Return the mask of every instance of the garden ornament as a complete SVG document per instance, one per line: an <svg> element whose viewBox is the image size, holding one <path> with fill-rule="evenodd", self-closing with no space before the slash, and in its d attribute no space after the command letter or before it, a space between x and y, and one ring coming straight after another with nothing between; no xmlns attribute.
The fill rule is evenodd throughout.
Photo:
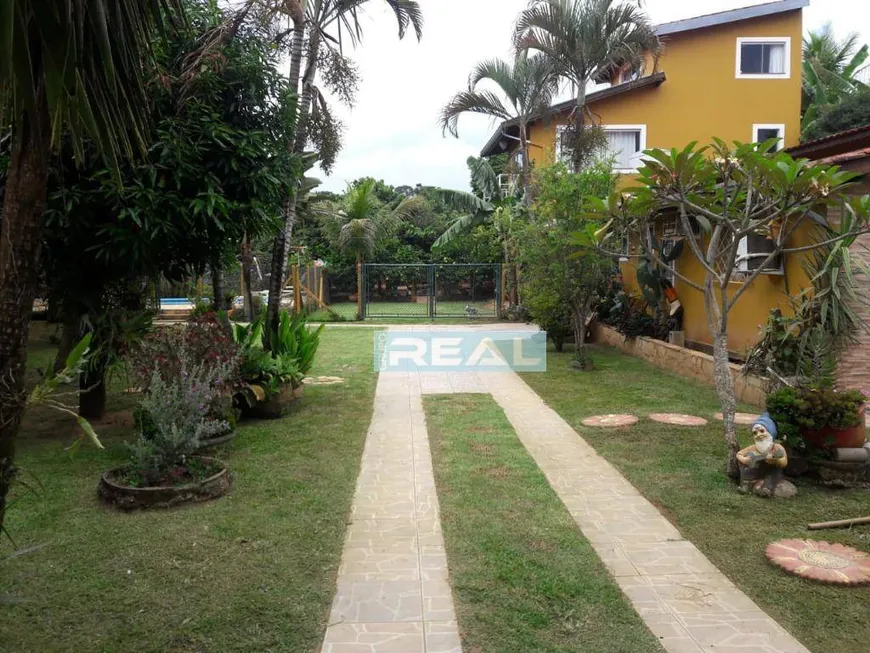
<svg viewBox="0 0 870 653"><path fill-rule="evenodd" d="M752 431L754 443L737 453L737 457L740 467L740 484L738 489L741 493L752 494L763 497L790 497L796 495L796 489L793 484L784 479L784 470L788 463L788 459L784 446L774 441L778 431L776 424L767 412L754 421Z"/></svg>

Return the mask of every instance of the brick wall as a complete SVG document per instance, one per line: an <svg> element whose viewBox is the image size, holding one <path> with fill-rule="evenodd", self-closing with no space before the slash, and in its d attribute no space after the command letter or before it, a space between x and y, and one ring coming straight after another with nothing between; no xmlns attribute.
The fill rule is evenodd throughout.
<svg viewBox="0 0 870 653"><path fill-rule="evenodd" d="M838 367L838 379L840 386L847 388L862 389L870 391L870 334L863 329L858 332L859 343L852 346L841 355ZM870 234L864 234L858 238L851 250L853 257L860 257L865 263L870 264ZM862 302L852 307L858 315L865 321L867 328L870 328L870 307ZM869 302L870 300L870 280L862 274L856 274L855 279Z"/></svg>

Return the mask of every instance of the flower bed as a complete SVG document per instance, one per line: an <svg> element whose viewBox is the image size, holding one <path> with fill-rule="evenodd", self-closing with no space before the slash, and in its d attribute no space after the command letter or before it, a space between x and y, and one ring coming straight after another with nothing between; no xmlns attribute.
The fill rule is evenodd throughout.
<svg viewBox="0 0 870 653"><path fill-rule="evenodd" d="M105 501L125 510L160 507L170 507L183 503L204 501L219 497L227 493L230 487L230 476L227 467L217 459L206 457L191 457L186 465L169 470L164 478L151 485L133 465L109 470L102 475L98 491Z"/></svg>

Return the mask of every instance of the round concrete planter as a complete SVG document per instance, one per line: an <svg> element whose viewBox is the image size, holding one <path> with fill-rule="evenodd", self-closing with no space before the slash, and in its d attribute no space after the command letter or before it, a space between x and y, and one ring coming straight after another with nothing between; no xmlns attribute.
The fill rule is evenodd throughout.
<svg viewBox="0 0 870 653"><path fill-rule="evenodd" d="M262 419L277 419L287 415L303 394L304 386L300 385L299 387L295 388L290 385L284 385L278 394L264 401L257 402L254 406L243 408L243 416L252 417Z"/></svg>
<svg viewBox="0 0 870 653"><path fill-rule="evenodd" d="M236 437L236 431L232 429L229 433L206 440L202 441L198 450L206 450L229 442Z"/></svg>
<svg viewBox="0 0 870 653"><path fill-rule="evenodd" d="M100 479L99 488L100 496L108 503L125 510L131 510L145 508L166 508L184 503L210 500L226 494L230 487L230 477L228 469L225 464L214 458L199 456L199 460L219 465L221 469L202 481L176 486L135 487L124 484L121 479L125 468L116 468L104 472Z"/></svg>

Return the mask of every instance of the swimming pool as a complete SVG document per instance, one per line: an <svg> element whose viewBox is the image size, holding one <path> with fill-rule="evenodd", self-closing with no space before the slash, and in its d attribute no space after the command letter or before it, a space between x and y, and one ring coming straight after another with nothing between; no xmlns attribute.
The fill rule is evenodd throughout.
<svg viewBox="0 0 870 653"><path fill-rule="evenodd" d="M180 298L177 297L173 298L160 298L160 309L169 308L193 308L193 303L187 298ZM203 301L208 301L207 299L203 298Z"/></svg>

